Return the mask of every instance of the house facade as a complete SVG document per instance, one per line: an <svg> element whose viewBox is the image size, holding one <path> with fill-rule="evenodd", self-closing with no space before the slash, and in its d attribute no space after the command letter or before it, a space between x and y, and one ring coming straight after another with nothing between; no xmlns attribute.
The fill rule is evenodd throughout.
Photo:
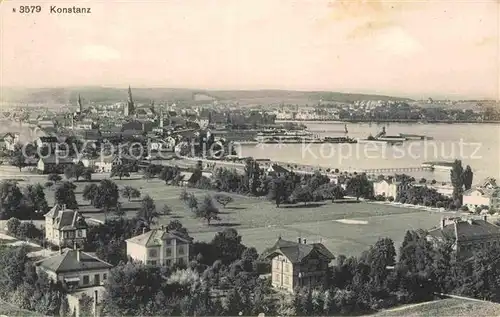
<svg viewBox="0 0 500 317"><path fill-rule="evenodd" d="M472 256L474 251L496 246L500 246L500 227L488 222L487 215L479 219L468 218L464 219L458 217L452 218L443 218L439 227L430 230L426 238L430 242L435 246L447 242L451 243L456 254L457 258L468 258Z"/></svg>
<svg viewBox="0 0 500 317"><path fill-rule="evenodd" d="M37 165L37 170L43 174L56 173L60 174L63 173L65 168L74 164L73 159L54 156L48 156L50 157L39 158Z"/></svg>
<svg viewBox="0 0 500 317"><path fill-rule="evenodd" d="M162 227L162 228L152 230L135 237L126 240L127 248L127 255L133 259L144 263L144 264L156 266L171 266L175 264L186 265L189 263L189 247L193 239L175 231L170 231Z"/></svg>
<svg viewBox="0 0 500 317"><path fill-rule="evenodd" d="M381 181L374 182L373 185L374 196L377 196L392 197L396 199L398 193L398 189L399 183L392 181L385 180L381 180Z"/></svg>
<svg viewBox="0 0 500 317"><path fill-rule="evenodd" d="M463 193L463 205L467 206L471 211L475 210L478 206L486 206L491 209L500 210L500 187L497 186L495 179L487 178L481 183L477 186L468 190Z"/></svg>
<svg viewBox="0 0 500 317"><path fill-rule="evenodd" d="M6 133L2 138L4 148L9 151L14 151L15 149L16 144L20 143L19 142L19 133Z"/></svg>
<svg viewBox="0 0 500 317"><path fill-rule="evenodd" d="M296 287L308 287L312 288L325 286L327 282L328 268L330 261L334 259L333 255L323 244L319 243L307 244L305 239L299 238L297 242L289 241L279 238L275 245L264 252L263 257L270 259L272 264L271 277L273 287L285 290L293 293Z"/></svg>
<svg viewBox="0 0 500 317"><path fill-rule="evenodd" d="M67 249L56 255L40 260L35 263L37 270L41 270L47 273L48 277L55 282L61 282L68 291L76 291L83 288L102 286L107 279L112 265L88 253L78 250Z"/></svg>
<svg viewBox="0 0 500 317"><path fill-rule="evenodd" d="M83 216L78 211L74 210L66 209L64 205L63 206L56 204L45 216L45 235L47 241L57 246L64 247L66 246L71 247L75 245L83 245L86 239L88 226Z"/></svg>

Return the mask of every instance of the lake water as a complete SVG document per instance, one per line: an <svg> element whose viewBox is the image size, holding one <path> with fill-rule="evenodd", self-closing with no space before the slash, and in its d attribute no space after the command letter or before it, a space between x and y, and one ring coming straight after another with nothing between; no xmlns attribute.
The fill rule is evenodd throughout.
<svg viewBox="0 0 500 317"><path fill-rule="evenodd" d="M409 141L401 145L351 144L265 144L242 146L240 155L297 163L313 164L343 170L419 167L423 162L432 161L452 161L456 159L461 159L464 166L470 165L474 173L474 183L479 182L486 177L494 177L500 180L500 124L414 124L386 123L382 124L368 123L348 123L347 127L349 136L353 138L366 138L369 134L376 135L385 125L387 135L396 135L400 133L424 135L433 138L433 140L421 141ZM344 136L344 123L317 122L306 123L309 130L321 136ZM423 177L440 181L449 181L449 171L436 171L434 172L405 172L416 177Z"/></svg>

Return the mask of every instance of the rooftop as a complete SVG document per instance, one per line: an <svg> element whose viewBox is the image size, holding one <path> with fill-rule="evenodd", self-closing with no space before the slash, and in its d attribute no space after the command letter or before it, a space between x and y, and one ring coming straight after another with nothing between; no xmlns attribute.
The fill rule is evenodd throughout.
<svg viewBox="0 0 500 317"><path fill-rule="evenodd" d="M71 250L67 249L62 253L36 262L36 265L44 268L53 272L58 273L81 271L92 270L105 269L109 269L113 267L112 265L96 257L84 252L77 250ZM78 257L78 252L80 253Z"/></svg>
<svg viewBox="0 0 500 317"><path fill-rule="evenodd" d="M485 220L473 219L454 219L446 224L442 227L435 228L429 231L429 235L441 239L458 239L459 241L474 240L494 236L496 235L500 237L500 227L497 226Z"/></svg>
<svg viewBox="0 0 500 317"><path fill-rule="evenodd" d="M170 231L163 229L154 229L147 232L137 236L131 238L126 240L127 242L149 247L152 246L159 246L162 244L162 240L169 238L179 240L188 243L192 242L192 238L188 237L181 233L176 231Z"/></svg>
<svg viewBox="0 0 500 317"><path fill-rule="evenodd" d="M290 241L279 238L273 247L263 252L263 256L267 258L271 257L278 253L281 253L294 263L302 262L305 258L314 252L316 252L320 255L330 260L335 258L333 254L321 243L315 243L309 244Z"/></svg>

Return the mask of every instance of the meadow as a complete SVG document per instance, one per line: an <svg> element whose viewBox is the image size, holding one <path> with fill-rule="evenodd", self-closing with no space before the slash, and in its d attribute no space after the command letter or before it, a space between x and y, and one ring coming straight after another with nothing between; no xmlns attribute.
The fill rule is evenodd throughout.
<svg viewBox="0 0 500 317"><path fill-rule="evenodd" d="M172 214L158 218L158 225L166 224L173 219L179 220L196 240L205 241L211 240L216 232L229 228L235 228L242 235L244 244L255 247L259 252L272 245L280 235L284 239L295 240L299 237L307 239L307 243L322 242L335 254L358 255L381 237L391 237L398 248L407 230L429 229L438 225L443 214L439 213L385 205L364 203L333 203L329 202L291 207L286 205L278 208L271 202L264 199L231 194L234 200L225 209L220 205L220 221L213 221L210 226L204 220L194 218L192 211L178 198L183 188L165 185L160 179L143 180L138 173L122 180L113 179L120 188L129 185L139 189L143 196L147 194L153 198L159 211L165 203L173 210ZM74 182L77 186L76 194L81 210L85 217L103 221L106 216L82 198L82 190L88 182ZM140 205L140 199L129 201L121 197L122 207L126 212L125 218L135 216ZM47 178L41 175L26 177L22 171L23 181L18 182L21 187L29 183L45 183ZM45 188L46 196L49 206L54 205L54 188ZM216 193L188 188L187 190L202 199L204 195ZM106 174L93 174L93 182L98 182L109 175ZM14 178L15 173L1 175L7 178ZM106 217L112 218L117 216L110 214Z"/></svg>
<svg viewBox="0 0 500 317"><path fill-rule="evenodd" d="M278 237L295 241L299 237L307 239L307 243L322 242L335 254L358 255L374 243L380 237L391 237L395 242L397 248L402 241L406 230L427 229L438 225L443 215L439 213L384 205L364 203L335 203L327 202L319 204L301 205L293 207L285 206L278 208L271 202L264 199L232 194L234 201L224 208L220 205L220 221L214 221L208 226L205 220L193 218L193 212L178 198L183 188L165 185L160 179L143 180L137 175L121 180L114 180L120 188L129 185L139 189L143 195L148 194L154 199L158 211L166 204L173 210L172 214L158 218L158 225L166 224L173 219L179 220L196 240L205 241L211 240L216 232L235 227L242 236L244 245L256 247L259 253L274 243ZM85 217L102 221L106 216L82 199L83 187L89 182L76 182L76 193L80 208ZM122 207L126 212L126 218L135 216L140 205L140 199L129 201L121 198ZM204 195L216 193L188 188L188 192L192 192L201 200ZM49 205L53 205L54 189L46 189L46 194ZM94 178L101 178L105 175L94 175ZM110 213L107 217L117 217Z"/></svg>

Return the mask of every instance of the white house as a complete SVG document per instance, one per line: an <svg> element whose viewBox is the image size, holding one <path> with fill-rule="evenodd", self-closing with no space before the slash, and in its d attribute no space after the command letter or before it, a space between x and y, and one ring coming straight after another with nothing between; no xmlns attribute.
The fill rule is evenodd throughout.
<svg viewBox="0 0 500 317"><path fill-rule="evenodd" d="M469 210L473 210L479 206L488 206L488 207L496 210L500 209L500 187L497 186L495 179L487 178L479 185L464 192L463 195L463 205L467 206Z"/></svg>
<svg viewBox="0 0 500 317"><path fill-rule="evenodd" d="M155 229L132 238L126 240L127 248L127 255L133 259L149 265L160 266L171 266L176 263L182 265L187 265L189 261L189 247L193 239L177 231L170 231L162 227L163 228Z"/></svg>
<svg viewBox="0 0 500 317"><path fill-rule="evenodd" d="M380 195L388 198L389 197L393 197L394 199L397 197L399 185L401 183L390 180L384 180L373 182L374 197Z"/></svg>

